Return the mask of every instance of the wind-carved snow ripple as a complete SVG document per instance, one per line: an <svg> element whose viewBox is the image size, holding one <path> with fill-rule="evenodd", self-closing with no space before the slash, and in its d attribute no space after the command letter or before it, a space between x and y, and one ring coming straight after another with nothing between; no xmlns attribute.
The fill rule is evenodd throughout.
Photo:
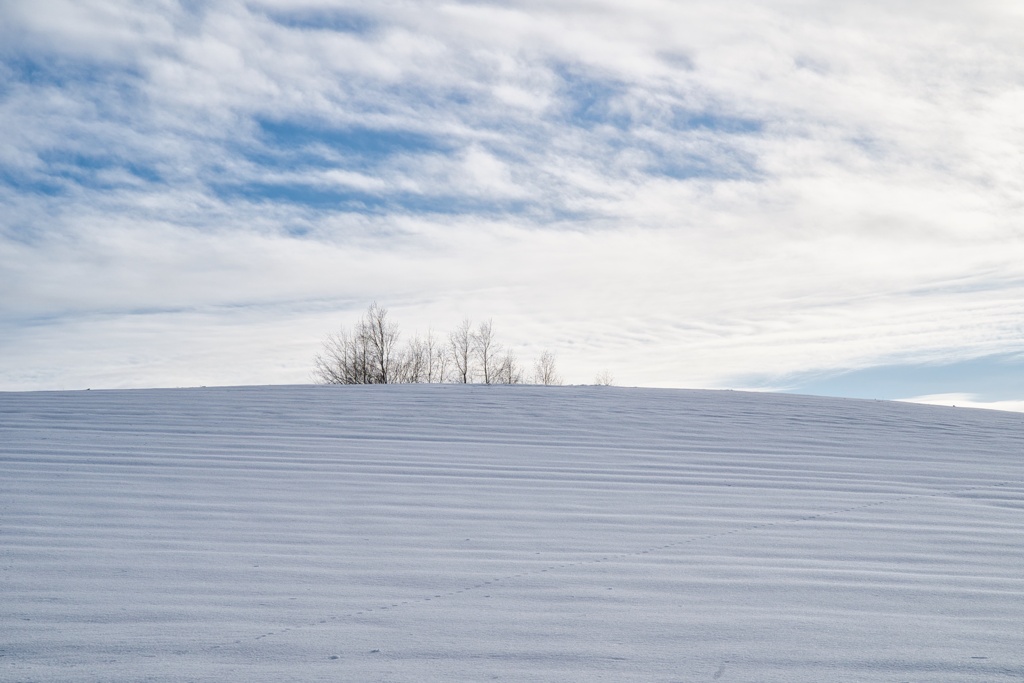
<svg viewBox="0 0 1024 683"><path fill-rule="evenodd" d="M1024 480L999 482L930 493L908 495L820 512L779 522L768 522L748 525L710 534L692 536L665 544L646 547L638 550L608 553L594 559L553 563L543 568L510 574L456 589L425 596L416 600L403 600L374 608L367 607L329 616L268 632L255 636L254 641L307 628L323 626L341 620L351 619L377 612L390 612L412 605L424 604L470 592L529 577L551 576L550 572L565 569L579 568L583 569L612 561L630 559L687 546L704 541L710 541L781 526L794 525L884 506L893 506L908 501L955 496L973 492L1015 485L1024 486Z"/></svg>
<svg viewBox="0 0 1024 683"><path fill-rule="evenodd" d="M0 657L0 678L129 682L152 677L152 654L163 658L170 680L214 680L263 673L247 680L328 680L328 661L344 661L349 680L380 680L398 666L397 680L485 680L495 666L515 680L769 680L884 680L930 680L943 683L1003 681L1024 670L1019 624L1024 622L1024 545L1020 544L1024 415L781 395L598 388L593 387L276 387L0 394L0 568L6 588L0 626L14 636Z"/></svg>

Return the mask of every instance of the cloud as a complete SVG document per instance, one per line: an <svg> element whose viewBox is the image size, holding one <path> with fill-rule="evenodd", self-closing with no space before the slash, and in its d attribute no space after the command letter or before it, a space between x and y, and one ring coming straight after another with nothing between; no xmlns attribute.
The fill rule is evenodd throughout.
<svg viewBox="0 0 1024 683"><path fill-rule="evenodd" d="M0 8L0 123L9 134L0 139L0 321L4 334L0 386L49 386L53 376L22 369L45 365L37 350L74 335L88 365L89 342L122 353L143 341L158 355L196 337L218 346L214 312L246 310L238 325L252 325L275 352L291 306L328 331L343 312L375 299L402 312L411 326L450 325L466 314L491 317L525 353L548 345L558 351L568 378L586 382L606 366L624 383L732 387L755 375L776 386L799 371L833 371L925 358L966 358L1020 350L1024 239L1019 219L1024 197L1016 151L1024 145L1018 114L1024 101L1023 15L1004 4L864 3L836 8L814 3L593 2L415 3L240 2L61 3L52 1ZM225 381L254 378L234 348L238 338L227 332L206 367ZM115 362L104 381L152 384L168 377L127 365L119 381ZM305 351L288 355L293 381L307 379Z"/></svg>

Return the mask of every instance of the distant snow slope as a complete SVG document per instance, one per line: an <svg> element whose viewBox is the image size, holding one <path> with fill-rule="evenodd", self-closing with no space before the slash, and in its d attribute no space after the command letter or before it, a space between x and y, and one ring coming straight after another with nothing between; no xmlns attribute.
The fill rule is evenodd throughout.
<svg viewBox="0 0 1024 683"><path fill-rule="evenodd" d="M399 386L395 387L281 387L0 394L0 681L485 681L1017 681L1024 681L1024 415L895 403L725 392L561 387Z"/></svg>

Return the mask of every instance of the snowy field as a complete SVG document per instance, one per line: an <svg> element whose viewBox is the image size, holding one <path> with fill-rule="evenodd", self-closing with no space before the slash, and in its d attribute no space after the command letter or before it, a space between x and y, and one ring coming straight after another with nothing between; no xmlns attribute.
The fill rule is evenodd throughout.
<svg viewBox="0 0 1024 683"><path fill-rule="evenodd" d="M355 681L919 682L1024 681L1024 414L785 395L591 387L398 386L394 387L270 387L0 394L0 680L5 682Z"/></svg>

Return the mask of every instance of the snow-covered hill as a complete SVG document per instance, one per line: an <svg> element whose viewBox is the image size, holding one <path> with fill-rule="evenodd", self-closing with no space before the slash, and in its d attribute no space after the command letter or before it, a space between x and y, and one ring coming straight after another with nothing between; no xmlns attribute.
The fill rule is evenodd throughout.
<svg viewBox="0 0 1024 683"><path fill-rule="evenodd" d="M394 387L273 387L0 394L0 681L644 681L1024 681L1024 415L895 403L729 392L559 387L402 386Z"/></svg>

